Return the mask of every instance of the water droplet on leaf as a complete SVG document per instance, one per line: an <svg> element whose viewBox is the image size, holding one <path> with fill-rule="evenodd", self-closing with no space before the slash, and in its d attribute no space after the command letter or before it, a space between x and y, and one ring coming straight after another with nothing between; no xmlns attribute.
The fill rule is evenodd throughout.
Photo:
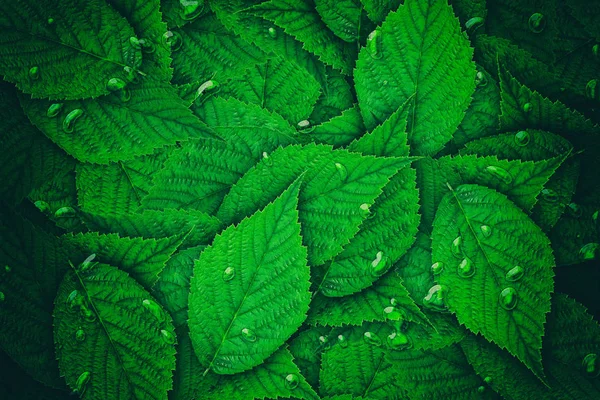
<svg viewBox="0 0 600 400"><path fill-rule="evenodd" d="M528 145L530 141L530 136L528 132L526 131L520 131L515 134L514 140L517 145L518 146L523 147Z"/></svg>
<svg viewBox="0 0 600 400"><path fill-rule="evenodd" d="M396 321L400 321L403 320L404 315L403 314L400 310L393 306L389 306L384 308L383 313L384 320Z"/></svg>
<svg viewBox="0 0 600 400"><path fill-rule="evenodd" d="M180 3L182 7L182 10L180 14L181 18L185 20L190 21L195 19L201 15L204 9L204 3L200 1L194 0L181 0Z"/></svg>
<svg viewBox="0 0 600 400"><path fill-rule="evenodd" d="M453 255L457 258L461 258L463 257L462 250L462 238L463 237L459 236L453 240L451 247L451 251Z"/></svg>
<svg viewBox="0 0 600 400"><path fill-rule="evenodd" d="M55 21L52 17L51 17L47 19L47 23L50 25L53 25Z"/></svg>
<svg viewBox="0 0 600 400"><path fill-rule="evenodd" d="M485 20L481 17L473 17L466 21L465 26L466 30L468 34L472 34L473 33L484 24Z"/></svg>
<svg viewBox="0 0 600 400"><path fill-rule="evenodd" d="M230 281L235 277L235 268L233 267L228 267L223 271L222 278L225 282Z"/></svg>
<svg viewBox="0 0 600 400"><path fill-rule="evenodd" d="M70 112L67 115L64 120L62 125L64 132L68 133L72 133L74 129L75 121L83 115L83 110L81 109L75 109Z"/></svg>
<svg viewBox="0 0 600 400"><path fill-rule="evenodd" d="M269 29L268 27L268 35L272 38L276 38L277 36L277 31L274 27L270 27Z"/></svg>
<svg viewBox="0 0 600 400"><path fill-rule="evenodd" d="M477 389L478 393L484 393L486 390L485 386L479 386Z"/></svg>
<svg viewBox="0 0 600 400"><path fill-rule="evenodd" d="M544 29L546 25L546 19L544 15L540 13L535 13L530 16L530 17L528 21L528 26L530 31L537 34L542 32Z"/></svg>
<svg viewBox="0 0 600 400"><path fill-rule="evenodd" d="M251 329L247 328L243 328L241 331L242 337L244 340L251 343L256 341L257 339L256 335L255 334Z"/></svg>
<svg viewBox="0 0 600 400"><path fill-rule="evenodd" d="M96 321L96 314L90 309L86 306L82 304L80 308L81 313L84 320L91 323Z"/></svg>
<svg viewBox="0 0 600 400"><path fill-rule="evenodd" d="M81 329L78 329L75 333L75 337L76 341L81 342L82 342L85 340L86 336L85 332Z"/></svg>
<svg viewBox="0 0 600 400"><path fill-rule="evenodd" d="M166 45L171 48L172 51L176 51L180 49L182 44L182 42L180 34L176 32L170 31L168 31L163 34L163 40Z"/></svg>
<svg viewBox="0 0 600 400"><path fill-rule="evenodd" d="M591 260L596 258L596 254L598 251L599 246L600 248L600 244L596 243L588 243L581 247L581 248L579 252L579 257L583 260Z"/></svg>
<svg viewBox="0 0 600 400"><path fill-rule="evenodd" d="M468 278L472 277L475 273L476 269L473 263L470 258L466 257L465 257L458 266L458 275L463 278Z"/></svg>
<svg viewBox="0 0 600 400"><path fill-rule="evenodd" d="M412 345L407 335L401 332L392 332L387 338L388 347L394 350L401 350L410 348Z"/></svg>
<svg viewBox="0 0 600 400"><path fill-rule="evenodd" d="M129 38L129 42L131 46L135 49L141 49L141 47L142 47L138 38L134 36L133 36Z"/></svg>
<svg viewBox="0 0 600 400"><path fill-rule="evenodd" d="M594 100L599 98L598 84L598 80L594 79L589 81L586 85L585 92L586 97L590 99Z"/></svg>
<svg viewBox="0 0 600 400"><path fill-rule="evenodd" d="M572 202L573 203L568 204L567 209L570 215L576 218L580 218L582 215L582 211L581 207L577 204Z"/></svg>
<svg viewBox="0 0 600 400"><path fill-rule="evenodd" d="M520 280L524 275L524 268L520 266L515 266L506 273L505 278L507 281L514 282Z"/></svg>
<svg viewBox="0 0 600 400"><path fill-rule="evenodd" d="M50 206L47 202L40 200L36 201L35 200L34 205L43 213L48 213L52 210L50 210Z"/></svg>
<svg viewBox="0 0 600 400"><path fill-rule="evenodd" d="M164 329L160 330L161 338L162 338L164 342L170 345L174 344L175 342L175 336L170 332Z"/></svg>
<svg viewBox="0 0 600 400"><path fill-rule="evenodd" d="M121 90L126 87L126 82L119 78L110 78L107 83L106 87L108 91L114 92L115 91Z"/></svg>
<svg viewBox="0 0 600 400"><path fill-rule="evenodd" d="M79 271L83 273L87 271L95 265L98 263L93 263L94 258L95 260L96 254L92 254L86 258L79 266Z"/></svg>
<svg viewBox="0 0 600 400"><path fill-rule="evenodd" d="M343 335L339 334L337 338L338 344L343 348L347 348L348 346L348 342L346 338Z"/></svg>
<svg viewBox="0 0 600 400"><path fill-rule="evenodd" d="M8 265L5 266L5 270L7 273L11 272L12 268L11 270L11 267Z"/></svg>
<svg viewBox="0 0 600 400"><path fill-rule="evenodd" d="M341 181L345 181L347 177L347 170L345 166L343 164L335 162L335 167L337 171Z"/></svg>
<svg viewBox="0 0 600 400"><path fill-rule="evenodd" d="M486 169L489 173L500 180L507 185L511 183L513 179L511 174L503 168L495 166L488 166Z"/></svg>
<svg viewBox="0 0 600 400"><path fill-rule="evenodd" d="M297 388L299 384L299 379L297 375L295 374L288 374L285 378L285 385L288 390L293 390Z"/></svg>
<svg viewBox="0 0 600 400"><path fill-rule="evenodd" d="M164 322L165 318L164 314L162 310L158 304L152 300L148 299L144 299L142 302L143 307L150 312L157 321L161 323Z"/></svg>
<svg viewBox="0 0 600 400"><path fill-rule="evenodd" d="M492 234L492 229L490 226L486 225L481 225L480 228L482 234L485 238L489 238Z"/></svg>
<svg viewBox="0 0 600 400"><path fill-rule="evenodd" d="M147 39L141 38L143 39L139 39L139 43L142 47L142 51L147 54L151 54L155 52L155 47L154 43Z"/></svg>
<svg viewBox="0 0 600 400"><path fill-rule="evenodd" d="M600 372L600 359L596 353L590 353L585 356L582 361L582 366L585 374L590 377L597 377Z"/></svg>
<svg viewBox="0 0 600 400"><path fill-rule="evenodd" d="M600 56L600 44L597 43L592 46L592 54L595 58L599 58Z"/></svg>
<svg viewBox="0 0 600 400"><path fill-rule="evenodd" d="M375 259L371 262L370 267L371 265L371 272L373 276L380 276L385 272L386 268L386 257L384 257L383 252L379 250L376 255Z"/></svg>
<svg viewBox="0 0 600 400"><path fill-rule="evenodd" d="M444 268L444 264L441 262L436 262L431 266L431 270L433 274L434 275L438 275L442 273Z"/></svg>
<svg viewBox="0 0 600 400"><path fill-rule="evenodd" d="M204 92L208 92L211 91L219 86L218 82L213 80L209 80L201 84L197 90L197 96L201 96Z"/></svg>
<svg viewBox="0 0 600 400"><path fill-rule="evenodd" d="M445 294L447 290L444 286L440 285L435 285L429 289L428 293L423 299L423 305L427 308L437 311L446 311L445 298Z"/></svg>
<svg viewBox="0 0 600 400"><path fill-rule="evenodd" d="M378 346L378 348L382 344L381 340L377 334L369 331L368 331L364 333L363 338L365 342L371 345Z"/></svg>
<svg viewBox="0 0 600 400"><path fill-rule="evenodd" d="M54 103L49 106L49 107L46 114L48 116L46 117L52 118L56 117L60 112L63 106L63 103Z"/></svg>
<svg viewBox="0 0 600 400"><path fill-rule="evenodd" d="M379 44L381 35L378 30L374 30L368 35L366 45L367 50L370 55L373 59L380 59L382 56L381 52L379 48Z"/></svg>
<svg viewBox="0 0 600 400"><path fill-rule="evenodd" d="M0 303L4 302L5 300L5 296L3 292L0 292Z"/></svg>
<svg viewBox="0 0 600 400"><path fill-rule="evenodd" d="M487 77L486 76L483 72L479 71L478 71L476 75L476 79L475 82L477 87L483 87L487 85L488 81Z"/></svg>
<svg viewBox="0 0 600 400"><path fill-rule="evenodd" d="M76 211L71 207L67 206L59 208L55 211L54 216L57 218L66 218L75 217L76 215Z"/></svg>
<svg viewBox="0 0 600 400"><path fill-rule="evenodd" d="M541 192L542 196L544 200L550 203L556 203L558 200L558 195L554 190L550 189L543 189Z"/></svg>
<svg viewBox="0 0 600 400"><path fill-rule="evenodd" d="M370 208L369 204L365 203L364 203L359 206L359 209L362 215L368 215L370 212Z"/></svg>
<svg viewBox="0 0 600 400"><path fill-rule="evenodd" d="M298 122L297 126L302 129L310 126L310 121L308 120L303 120L299 122Z"/></svg>
<svg viewBox="0 0 600 400"><path fill-rule="evenodd" d="M522 108L523 110L523 112L527 113L531 112L531 111L533 108L532 104L528 102L529 103L525 103Z"/></svg>
<svg viewBox="0 0 600 400"><path fill-rule="evenodd" d="M86 387L91 377L91 373L86 371L81 374L78 378L75 385L76 386L76 390L80 397L84 394Z"/></svg>
<svg viewBox="0 0 600 400"><path fill-rule="evenodd" d="M500 304L504 309L509 311L514 309L517 305L518 301L518 295L515 289L511 287L507 287L500 292L499 299Z"/></svg>
<svg viewBox="0 0 600 400"><path fill-rule="evenodd" d="M33 67L31 67L28 73L30 78L34 80L35 80L39 79L40 75L39 67L35 66Z"/></svg>
<svg viewBox="0 0 600 400"><path fill-rule="evenodd" d="M489 385L492 381L492 378L490 376L487 376L484 378L484 382Z"/></svg>

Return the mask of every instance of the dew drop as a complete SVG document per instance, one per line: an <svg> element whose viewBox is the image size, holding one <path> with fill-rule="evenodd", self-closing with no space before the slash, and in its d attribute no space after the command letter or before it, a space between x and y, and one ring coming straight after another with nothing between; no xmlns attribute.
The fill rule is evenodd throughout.
<svg viewBox="0 0 600 400"><path fill-rule="evenodd" d="M96 254L92 254L86 258L79 266L79 271L81 272L85 272L92 268L93 266L97 264L98 263L93 263L94 258L95 260Z"/></svg>
<svg viewBox="0 0 600 400"><path fill-rule="evenodd" d="M544 188L541 192L542 196L544 200L550 203L556 203L558 200L558 195L554 190Z"/></svg>
<svg viewBox="0 0 600 400"><path fill-rule="evenodd" d="M369 331L366 331L363 336L363 340L368 344L380 347L382 343L381 340L377 334Z"/></svg>
<svg viewBox="0 0 600 400"><path fill-rule="evenodd" d="M364 203L359 206L359 209L362 215L368 215L370 212L370 205L366 203Z"/></svg>
<svg viewBox="0 0 600 400"><path fill-rule="evenodd" d="M533 108L532 104L528 102L529 103L525 103L522 108L523 112L527 113L531 112Z"/></svg>
<svg viewBox="0 0 600 400"><path fill-rule="evenodd" d="M480 228L482 234L485 238L489 238L492 234L492 229L490 226L486 225L481 225Z"/></svg>
<svg viewBox="0 0 600 400"><path fill-rule="evenodd" d="M480 393L484 393L486 390L485 386L480 386L477 388L477 392Z"/></svg>
<svg viewBox="0 0 600 400"><path fill-rule="evenodd" d="M47 19L47 23L50 25L53 25L55 21L52 17L51 17Z"/></svg>
<svg viewBox="0 0 600 400"><path fill-rule="evenodd" d="M235 276L235 268L233 267L227 267L223 272L222 277L223 281L227 282L232 280Z"/></svg>
<svg viewBox="0 0 600 400"><path fill-rule="evenodd" d="M600 56L600 44L597 43L592 46L592 54L595 58L599 58Z"/></svg>
<svg viewBox="0 0 600 400"><path fill-rule="evenodd" d="M75 217L76 215L76 211L71 207L67 206L59 208L55 211L54 216L57 218L66 218Z"/></svg>
<svg viewBox="0 0 600 400"><path fill-rule="evenodd" d="M12 268L11 270L11 267L8 265L5 266L5 270L7 273L11 272Z"/></svg>
<svg viewBox="0 0 600 400"><path fill-rule="evenodd" d="M168 31L163 34L163 41L167 46L171 48L172 51L176 51L180 49L182 44L182 39L178 32Z"/></svg>
<svg viewBox="0 0 600 400"><path fill-rule="evenodd" d="M492 381L492 378L490 376L487 376L484 378L484 382L489 385Z"/></svg>
<svg viewBox="0 0 600 400"><path fill-rule="evenodd" d="M398 301L394 298L390 298L390 303L392 306L396 306L398 303Z"/></svg>
<svg viewBox="0 0 600 400"><path fill-rule="evenodd" d="M28 73L30 78L34 80L35 80L39 79L40 75L39 67L35 66L34 66L30 68Z"/></svg>
<svg viewBox="0 0 600 400"><path fill-rule="evenodd" d="M507 185L511 183L513 179L511 174L503 168L495 166L488 166L486 169L489 173Z"/></svg>
<svg viewBox="0 0 600 400"><path fill-rule="evenodd" d="M433 274L434 275L438 275L442 273L444 268L444 264L441 262L436 262L431 266L431 270Z"/></svg>
<svg viewBox="0 0 600 400"><path fill-rule="evenodd" d="M595 211L592 215L592 220L595 224L597 222L599 214L599 211Z"/></svg>
<svg viewBox="0 0 600 400"><path fill-rule="evenodd" d="M396 321L400 321L403 320L404 315L403 314L400 310L393 306L388 306L383 309L383 316L384 320Z"/></svg>
<svg viewBox="0 0 600 400"><path fill-rule="evenodd" d="M164 314L162 310L158 304L152 300L148 299L144 299L142 302L143 307L150 312L153 316L155 318L160 322L164 322L165 318Z"/></svg>
<svg viewBox="0 0 600 400"><path fill-rule="evenodd" d="M257 339L256 335L251 329L247 328L243 328L241 331L242 337L246 342L250 342L251 343L256 341Z"/></svg>
<svg viewBox="0 0 600 400"><path fill-rule="evenodd" d="M515 134L514 139L517 146L523 147L528 145L530 141L530 136L528 132L526 131L520 131Z"/></svg>
<svg viewBox="0 0 600 400"><path fill-rule="evenodd" d="M107 90L112 92L121 90L126 87L126 82L119 78L110 78L108 81L106 86Z"/></svg>
<svg viewBox="0 0 600 400"><path fill-rule="evenodd" d="M129 89L125 88L118 92L118 94L120 101L124 102L128 102L131 98L131 93Z"/></svg>
<svg viewBox="0 0 600 400"><path fill-rule="evenodd" d="M475 82L477 87L484 87L487 85L488 81L488 80L486 76L483 72L479 71L478 71L476 75L476 77Z"/></svg>
<svg viewBox="0 0 600 400"><path fill-rule="evenodd" d="M600 359L596 353L590 353L585 356L582 361L582 366L585 374L590 377L597 377L600 372Z"/></svg>
<svg viewBox="0 0 600 400"><path fill-rule="evenodd" d="M155 52L155 47L154 43L147 39L142 38L138 40L139 43L142 47L142 51L147 54L151 54Z"/></svg>
<svg viewBox="0 0 600 400"><path fill-rule="evenodd" d="M347 340L342 334L338 335L337 340L338 344L343 348L347 348L348 346L348 342Z"/></svg>
<svg viewBox="0 0 600 400"><path fill-rule="evenodd" d="M592 79L586 84L585 93L586 97L593 100L600 98L599 94L600 94L598 90L598 80L596 79Z"/></svg>
<svg viewBox="0 0 600 400"><path fill-rule="evenodd" d="M35 200L34 204L41 212L46 214L50 212L50 206L47 202L40 200L36 201Z"/></svg>
<svg viewBox="0 0 600 400"><path fill-rule="evenodd" d="M4 293L0 291L0 303L4 302L5 301L5 297Z"/></svg>
<svg viewBox="0 0 600 400"><path fill-rule="evenodd" d="M600 246L600 244L596 243L588 243L581 247L579 251L579 256L582 260L586 261L587 260L592 260L596 258L598 250Z"/></svg>
<svg viewBox="0 0 600 400"><path fill-rule="evenodd" d="M378 30L374 30L368 35L366 45L367 50L370 56L374 59L381 59L382 55L379 48L379 43L381 35Z"/></svg>
<svg viewBox="0 0 600 400"><path fill-rule="evenodd" d="M445 298L446 288L441 285L435 285L429 289L428 293L423 299L423 305L427 308L431 309L435 311L446 311Z"/></svg>
<svg viewBox="0 0 600 400"><path fill-rule="evenodd" d="M268 28L268 32L267 30L269 36L274 39L277 37L277 30L273 27Z"/></svg>
<svg viewBox="0 0 600 400"><path fill-rule="evenodd" d="M80 297L78 290L74 290L67 296L66 303L72 311L76 307L80 307L83 303L83 299L81 295Z"/></svg>
<svg viewBox="0 0 600 400"><path fill-rule="evenodd" d="M273 161L269 156L267 152L263 152L262 155L263 161L267 167L268 165L269 167L273 165Z"/></svg>
<svg viewBox="0 0 600 400"><path fill-rule="evenodd" d="M196 0L181 0L180 3L182 7L180 14L181 18L187 21L191 21L195 19L201 15L204 9L204 3Z"/></svg>
<svg viewBox="0 0 600 400"><path fill-rule="evenodd" d="M542 32L544 29L546 25L546 19L543 14L539 13L535 13L530 16L530 17L528 21L528 26L530 31L537 34Z"/></svg>
<svg viewBox="0 0 600 400"><path fill-rule="evenodd" d="M371 268L371 274L374 276L380 276L385 272L386 268L386 257L384 257L384 255L382 251L378 251L375 258L370 264Z"/></svg>
<svg viewBox="0 0 600 400"><path fill-rule="evenodd" d="M504 309L509 311L514 309L517 305L518 301L518 295L515 289L511 287L507 287L500 292L499 299L500 304Z"/></svg>
<svg viewBox="0 0 600 400"><path fill-rule="evenodd" d="M76 386L76 390L80 397L83 396L84 393L86 389L86 387L89 381L91 376L90 372L86 371L81 374L78 378L75 385Z"/></svg>
<svg viewBox="0 0 600 400"><path fill-rule="evenodd" d="M458 266L458 275L463 278L468 278L472 277L475 273L476 269L471 259L467 257L465 257Z"/></svg>
<svg viewBox="0 0 600 400"><path fill-rule="evenodd" d="M306 128L310 126L310 121L308 120L302 120L297 123L297 126L302 129Z"/></svg>
<svg viewBox="0 0 600 400"><path fill-rule="evenodd" d="M126 74L126 77L127 81L135 84L136 83L139 81L138 73L131 67L127 66L126 65L123 69Z"/></svg>
<svg viewBox="0 0 600 400"><path fill-rule="evenodd" d="M61 103L54 103L49 106L49 107L46 114L48 118L53 118L57 116L60 112L63 106L63 104Z"/></svg>
<svg viewBox="0 0 600 400"><path fill-rule="evenodd" d="M85 340L86 336L85 332L81 329L78 329L75 333L75 337L76 341L81 342L82 342Z"/></svg>
<svg viewBox="0 0 600 400"><path fill-rule="evenodd" d="M72 133L74 129L74 125L77 119L83 115L83 110L81 109L75 109L70 112L67 115L64 120L62 125L64 132L68 133Z"/></svg>
<svg viewBox="0 0 600 400"><path fill-rule="evenodd" d="M131 46L135 49L141 49L142 46L138 38L134 36L133 36L129 38L129 42Z"/></svg>
<svg viewBox="0 0 600 400"><path fill-rule="evenodd" d="M208 92L211 91L219 86L219 82L212 80L208 80L200 85L197 90L197 96L201 96L204 92Z"/></svg>
<svg viewBox="0 0 600 400"><path fill-rule="evenodd" d="M285 385L288 390L293 390L297 388L299 384L299 379L297 375L295 374L288 374L285 378Z"/></svg>
<svg viewBox="0 0 600 400"><path fill-rule="evenodd" d="M580 218L582 215L582 210L580 206L576 203L571 202L567 207L567 209L570 215L576 218Z"/></svg>
<svg viewBox="0 0 600 400"><path fill-rule="evenodd" d="M473 33L485 23L484 18L480 17L473 17L466 21L465 26L466 30L468 34L472 34Z"/></svg>
<svg viewBox="0 0 600 400"><path fill-rule="evenodd" d="M514 282L520 280L524 275L524 268L520 266L515 266L508 271L505 276L505 279L510 282Z"/></svg>
<svg viewBox="0 0 600 400"><path fill-rule="evenodd" d="M81 313L84 320L91 323L96 321L96 314L90 309L86 306L82 304L80 308Z"/></svg>
<svg viewBox="0 0 600 400"><path fill-rule="evenodd" d="M408 336L401 332L392 332L387 338L388 347L394 350L403 350L412 347L412 345Z"/></svg>
<svg viewBox="0 0 600 400"><path fill-rule="evenodd" d="M335 162L335 167L337 171L341 181L345 181L347 177L347 170L345 166L343 164Z"/></svg>
<svg viewBox="0 0 600 400"><path fill-rule="evenodd" d="M171 345L175 343L175 336L170 332L164 329L161 329L160 333L163 341L168 344Z"/></svg>
<svg viewBox="0 0 600 400"><path fill-rule="evenodd" d="M463 257L462 250L462 238L463 237L459 236L453 240L451 247L451 251L453 255L457 258L461 258Z"/></svg>

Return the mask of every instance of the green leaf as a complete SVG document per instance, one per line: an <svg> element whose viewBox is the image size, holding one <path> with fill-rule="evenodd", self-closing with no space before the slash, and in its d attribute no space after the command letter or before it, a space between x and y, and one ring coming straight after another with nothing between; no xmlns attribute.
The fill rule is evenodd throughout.
<svg viewBox="0 0 600 400"><path fill-rule="evenodd" d="M216 381L211 389L198 395L197 399L201 400L220 399L228 399L251 400L258 398L274 398L319 399L319 397L306 381L295 364L291 353L287 349L282 348L269 357L264 363L248 371L234 375L218 375ZM287 383L291 380L297 385L293 388Z"/></svg>
<svg viewBox="0 0 600 400"><path fill-rule="evenodd" d="M67 156L40 132L29 123L21 108L17 98L15 89L4 83L0 87L0 141L3 147L3 151L0 156L0 175L4 178L0 193L3 199L12 204L17 204L27 196L33 188L38 188L51 179L63 169L72 166L73 161Z"/></svg>
<svg viewBox="0 0 600 400"><path fill-rule="evenodd" d="M456 146L460 146L469 141L494 134L498 128L500 109L500 93L498 84L494 77L482 68L478 66L477 79L479 83L473 95L473 100L468 108L462 121L454 134L453 142Z"/></svg>
<svg viewBox="0 0 600 400"><path fill-rule="evenodd" d="M293 63L280 57L268 59L265 63L253 65L244 72L222 84L218 95L225 97L232 96L244 102L256 104L270 111L275 112L294 124L306 119L311 113L319 95L319 84L312 76ZM285 98L285 102L280 101Z"/></svg>
<svg viewBox="0 0 600 400"><path fill-rule="evenodd" d="M82 261L91 254L96 254L97 260L118 267L129 274L147 289L151 288L157 280L167 261L181 243L180 236L158 239L149 239L121 237L117 234L101 234L94 232L76 234L67 234L62 237L63 243L69 250L69 254L76 254L70 259Z"/></svg>
<svg viewBox="0 0 600 400"><path fill-rule="evenodd" d="M360 0L368 16L373 22L377 24L381 24L385 19L390 11L395 11L402 2L401 0Z"/></svg>
<svg viewBox="0 0 600 400"><path fill-rule="evenodd" d="M248 42L254 44L266 53L273 53L293 63L296 67L307 71L321 86L325 87L327 82L325 66L315 56L304 49L303 44L273 25L270 21L250 14L245 11L263 0L211 0L210 6L224 26Z"/></svg>
<svg viewBox="0 0 600 400"><path fill-rule="evenodd" d="M347 345L342 346L338 342L323 354L320 378L320 391L323 396L330 396L344 394L350 394L370 399L392 399L396 400L406 398L403 387L395 378L398 372L385 358L385 350L381 347L367 342L364 338L366 332L374 340L384 341L392 329L386 325L379 323L366 323L361 326L340 330L339 334L343 336Z"/></svg>
<svg viewBox="0 0 600 400"><path fill-rule="evenodd" d="M319 125L315 126L308 136L317 143L328 144L337 147L346 146L355 139L361 136L366 130L364 126L360 112L356 104L350 108L345 110L341 114Z"/></svg>
<svg viewBox="0 0 600 400"><path fill-rule="evenodd" d="M223 82L240 74L254 65L265 61L265 55L263 51L224 27L214 14L210 13L200 17L192 23L176 31L181 37L181 48L173 53L174 83L185 83L197 81L204 82L210 79L215 79L219 82Z"/></svg>
<svg viewBox="0 0 600 400"><path fill-rule="evenodd" d="M114 78L128 81L128 74L123 67L137 68L141 60L141 52L130 44L130 38L136 36L129 23L113 9L100 0L93 0L82 3L75 0L46 0L42 1L18 0L0 4L0 56L0 75L4 75L5 79L16 84L19 89L37 98L48 97L52 99L78 99L94 97L109 93L107 86L109 79Z"/></svg>
<svg viewBox="0 0 600 400"><path fill-rule="evenodd" d="M141 286L122 271L109 265L93 263L87 271L71 271L65 277L56 296L54 312L54 330L57 356L61 372L69 386L81 396L87 399L128 399L133 398L164 399L172 386L172 372L175 367L175 334L171 319Z"/></svg>
<svg viewBox="0 0 600 400"><path fill-rule="evenodd" d="M432 0L422 1L408 0L394 13L390 13L385 22L372 35L365 48L361 50L354 75L357 95L366 126L370 129L382 122L410 98L412 102L408 119L408 137L413 155L434 155L451 139L471 101L471 96L475 89L475 64L471 61L472 51L466 38L462 35L459 22L454 16L451 7L443 2Z"/></svg>
<svg viewBox="0 0 600 400"><path fill-rule="evenodd" d="M61 279L67 269L67 253L54 236L46 233L14 213L7 213L3 211L0 215L0 291L2 299L0 303L0 322L2 326L0 333L0 348L5 352L29 374L35 379L49 386L56 387L64 386L59 377L59 373L53 348L52 329L52 303Z"/></svg>
<svg viewBox="0 0 600 400"><path fill-rule="evenodd" d="M545 319L550 307L550 294L553 289L553 272L554 260L548 239L538 227L516 206L503 195L491 189L476 185L461 185L443 198L436 214L433 232L433 261L442 263L444 269L436 278L436 282L446 288L445 296L448 307L467 328L506 349L520 360L538 376L543 377L540 351Z"/></svg>
<svg viewBox="0 0 600 400"><path fill-rule="evenodd" d="M169 82L174 73L171 67L171 48L163 44L163 36L167 30L167 25L162 21L162 17L159 0L108 0L108 3L127 19L132 26L139 40L143 40L145 46L152 44L153 52L144 51L142 63L140 70L154 79Z"/></svg>
<svg viewBox="0 0 600 400"><path fill-rule="evenodd" d="M425 224L424 229L429 230L434 214L441 199L449 190L447 185L456 186L466 183L473 183L490 187L504 194L519 207L528 212L532 210L543 187L561 163L563 157L556 157L551 159L538 161L500 160L495 156L478 157L474 155L464 155L466 156L444 157L436 160L432 159L426 159L420 160L416 163L418 175L417 183L421 191L423 221Z"/></svg>
<svg viewBox="0 0 600 400"><path fill-rule="evenodd" d="M161 169L172 148L168 148L158 151L150 155L137 157L131 160L103 165L97 165L85 163L79 163L76 170L77 196L78 203L82 211L93 212L99 212L106 215L124 214L134 212L140 205L140 201L150 191L154 174Z"/></svg>
<svg viewBox="0 0 600 400"><path fill-rule="evenodd" d="M387 319L391 307L401 310L405 321L422 323L426 319L409 295L403 285L402 280L395 272L391 271L376 282L370 287L352 295L339 298L330 298L320 294L314 295L308 317L308 323L331 326L360 325L364 322L383 321Z"/></svg>
<svg viewBox="0 0 600 400"><path fill-rule="evenodd" d="M358 40L361 27L362 9L359 0L344 0L340 1L330 0L314 0L316 10L327 27L338 37L347 42L353 42Z"/></svg>
<svg viewBox="0 0 600 400"><path fill-rule="evenodd" d="M304 147L291 146L275 151L240 179L225 198L216 216L226 224L236 223L256 210L264 206L301 174L305 171L299 203L300 221L302 225L303 242L308 248L308 264L316 266L330 259L341 251L343 246L355 235L361 223L367 215L364 204L371 205L380 194L383 187L395 173L410 161L404 158L380 158L364 156L342 150L332 150L329 146L309 145Z"/></svg>
<svg viewBox="0 0 600 400"><path fill-rule="evenodd" d="M565 2L571 10L573 15L584 27L588 33L598 41L600 40L600 31L593 16L600 14L600 6L595 3L591 3L580 0L567 0Z"/></svg>
<svg viewBox="0 0 600 400"><path fill-rule="evenodd" d="M249 12L273 22L284 30L284 32L294 37L303 44L304 49L314 54L323 62L341 71L345 74L349 74L353 66L352 61L355 57L355 48L337 37L328 29L319 16L312 0L269 0L252 7Z"/></svg>
<svg viewBox="0 0 600 400"><path fill-rule="evenodd" d="M263 209L238 224L223 231L203 253L195 264L189 299L189 318L190 336L201 364L219 374L232 374L246 371L262 363L282 345L304 321L310 300L309 287L309 269L306 263L306 249L302 246L297 212L299 184L298 180L278 198Z"/></svg>
<svg viewBox="0 0 600 400"><path fill-rule="evenodd" d="M476 398L491 399L501 398L485 386L482 378L478 377L458 345L453 345L434 351L409 350L390 352L387 359L392 362L397 373L395 376L397 383L410 393L411 398L470 399Z"/></svg>
<svg viewBox="0 0 600 400"><path fill-rule="evenodd" d="M148 79L138 84L126 89L131 96L130 100L123 102L122 95L114 94L96 99L66 102L56 117L49 118L47 114L52 102L45 100L33 100L21 95L21 101L26 113L33 123L53 141L71 155L80 161L104 164L114 161L130 160L137 156L150 154L156 149L192 138L215 138L215 134L204 126L188 109L175 90L165 83ZM77 109L81 114L69 124L66 123Z"/></svg>

